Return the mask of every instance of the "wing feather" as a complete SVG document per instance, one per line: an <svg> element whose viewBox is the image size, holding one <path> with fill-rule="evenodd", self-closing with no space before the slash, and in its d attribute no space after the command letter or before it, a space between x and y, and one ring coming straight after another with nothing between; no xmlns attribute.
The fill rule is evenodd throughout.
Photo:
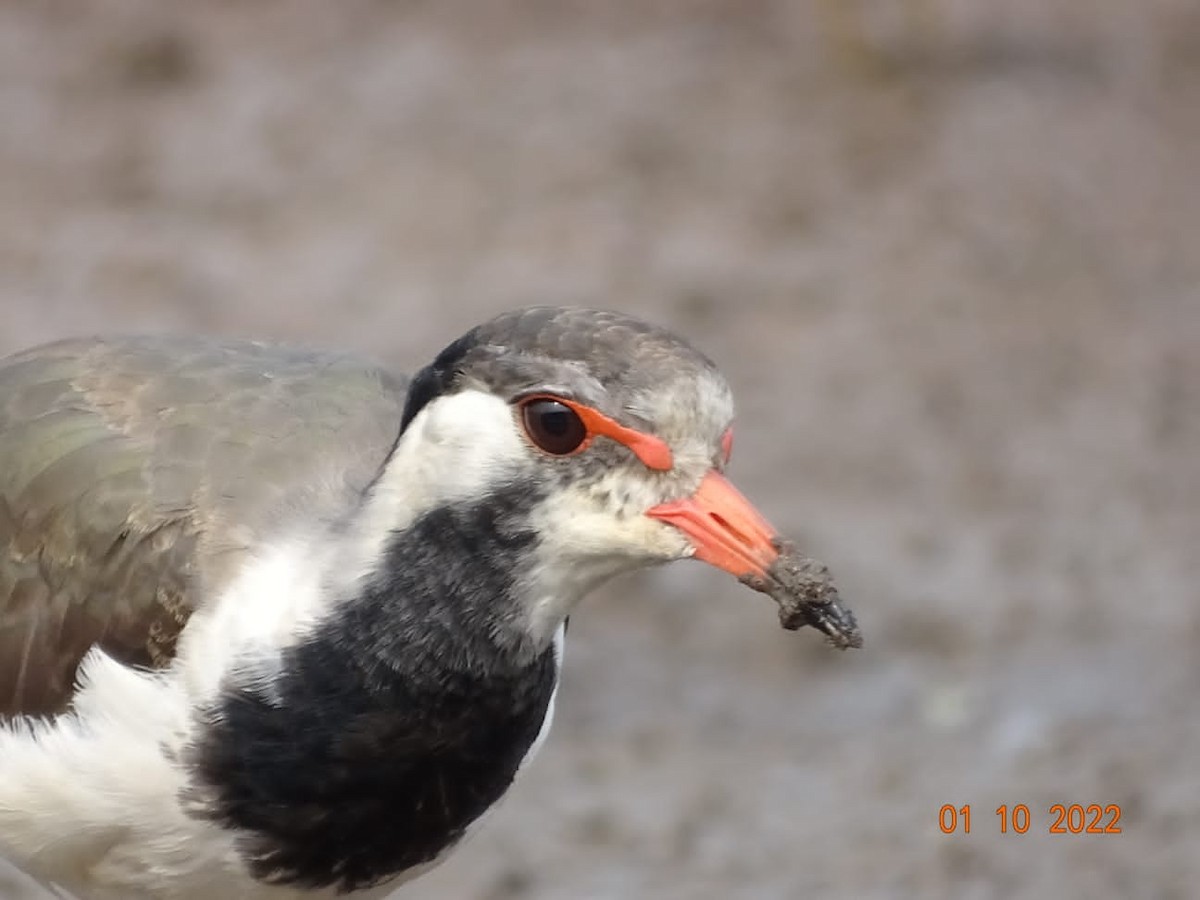
<svg viewBox="0 0 1200 900"><path fill-rule="evenodd" d="M94 645L127 664L160 667L172 658L177 637L201 598L220 588L249 548L298 516L315 523L345 514L387 456L401 417L406 379L357 358L274 345L186 338L120 338L69 341L41 347L0 362L0 716L55 713L69 704L79 660Z"/></svg>

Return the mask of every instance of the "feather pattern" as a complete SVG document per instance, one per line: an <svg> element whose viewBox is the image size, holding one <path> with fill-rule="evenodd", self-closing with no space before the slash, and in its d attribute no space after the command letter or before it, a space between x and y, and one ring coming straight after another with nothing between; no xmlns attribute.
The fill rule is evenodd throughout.
<svg viewBox="0 0 1200 900"><path fill-rule="evenodd" d="M176 640L198 601L226 583L254 542L300 504L312 520L343 516L382 464L396 436L407 380L349 357L260 343L162 337L66 341L13 357L0 364L0 717L60 712L71 699L78 663L93 645L124 663L160 668L173 658Z"/></svg>

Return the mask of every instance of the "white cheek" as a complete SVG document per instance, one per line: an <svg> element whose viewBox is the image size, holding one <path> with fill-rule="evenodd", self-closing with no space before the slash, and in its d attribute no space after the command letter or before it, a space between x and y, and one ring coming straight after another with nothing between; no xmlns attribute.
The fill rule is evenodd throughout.
<svg viewBox="0 0 1200 900"><path fill-rule="evenodd" d="M543 536L543 546L549 555L559 556L576 564L589 558L617 558L638 562L667 561L686 555L689 543L679 530L645 515L645 511L664 500L659 487L627 470L615 470L593 484L568 488L541 504L535 514L535 525Z"/></svg>
<svg viewBox="0 0 1200 900"><path fill-rule="evenodd" d="M528 628L537 639L546 639L584 596L608 578L644 565L684 558L695 551L680 530L646 516L644 512L664 499L651 483L626 470L615 470L598 483L587 488L569 488L543 502L534 513L534 523L542 537L534 566L527 576Z"/></svg>
<svg viewBox="0 0 1200 900"><path fill-rule="evenodd" d="M421 511L439 504L481 496L515 466L528 458L528 448L520 435L510 405L498 397L478 390L468 390L437 398L416 416L402 438L375 493L402 493L406 495L408 509Z"/></svg>
<svg viewBox="0 0 1200 900"><path fill-rule="evenodd" d="M413 425L420 425L412 441L402 440L397 454L402 464L407 460L407 467L414 467L415 459L443 493L442 500L453 500L477 495L495 481L498 472L528 458L529 450L519 432L511 406L497 396L477 390L466 390L459 393L435 399L414 420Z"/></svg>
<svg viewBox="0 0 1200 900"><path fill-rule="evenodd" d="M481 497L510 479L529 458L530 450L519 432L510 405L497 396L475 389L435 398L410 422L378 481L371 488L364 508L355 525L356 540L348 569L361 574L375 569L384 544L392 532L406 528L423 512L445 504Z"/></svg>

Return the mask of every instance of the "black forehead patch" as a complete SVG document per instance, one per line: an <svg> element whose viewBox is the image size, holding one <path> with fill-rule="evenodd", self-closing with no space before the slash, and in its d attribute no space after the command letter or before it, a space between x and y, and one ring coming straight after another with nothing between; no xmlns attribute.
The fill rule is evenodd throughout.
<svg viewBox="0 0 1200 900"><path fill-rule="evenodd" d="M467 374L498 390L504 389L511 356L519 355L557 361L583 363L591 376L616 393L629 393L652 388L678 378L717 369L709 359L671 331L613 311L555 307L533 307L505 313L472 329L443 350L436 359L415 377L410 388L403 417L401 432L424 406L439 395L453 391L460 376Z"/></svg>

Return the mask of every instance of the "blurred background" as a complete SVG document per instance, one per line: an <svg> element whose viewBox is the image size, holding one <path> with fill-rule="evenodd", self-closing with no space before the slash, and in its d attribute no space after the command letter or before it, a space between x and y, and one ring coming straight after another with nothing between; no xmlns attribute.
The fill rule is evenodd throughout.
<svg viewBox="0 0 1200 900"><path fill-rule="evenodd" d="M536 302L595 305L635 312L683 332L724 366L739 399L735 479L779 527L832 567L866 631L864 650L839 654L810 632L782 633L772 604L702 566L678 565L602 591L574 618L556 729L542 756L474 840L439 871L400 893L409 899L1195 897L1200 879L1200 37L1200 4L1183 0L785 0L412 2L297 0L4 0L0 5L0 353L69 334L137 330L277 337L362 350L411 371L470 325L503 309ZM1047 835L1054 804L1120 804L1122 835ZM1032 813L1029 833L1001 835L995 807L1025 803ZM940 832L942 805L972 806L971 834Z"/></svg>

